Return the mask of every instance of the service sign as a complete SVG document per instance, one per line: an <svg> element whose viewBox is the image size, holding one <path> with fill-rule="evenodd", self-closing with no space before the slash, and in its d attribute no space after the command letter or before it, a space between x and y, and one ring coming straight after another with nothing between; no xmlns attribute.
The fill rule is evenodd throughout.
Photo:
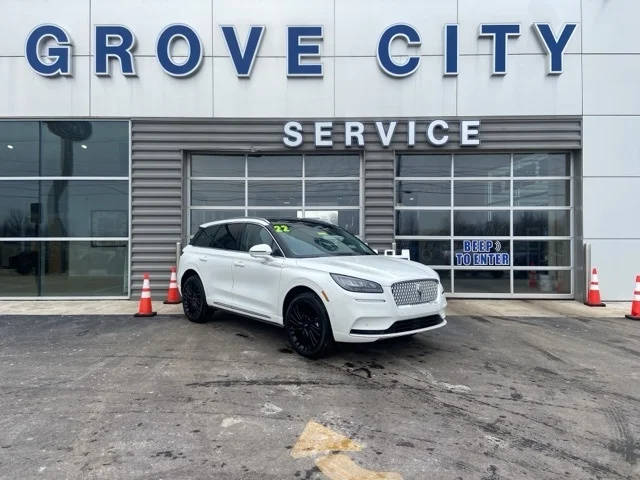
<svg viewBox="0 0 640 480"><path fill-rule="evenodd" d="M498 240L463 240L463 251L455 253L455 262L456 266L510 266L511 261L509 252L502 252L502 243Z"/></svg>

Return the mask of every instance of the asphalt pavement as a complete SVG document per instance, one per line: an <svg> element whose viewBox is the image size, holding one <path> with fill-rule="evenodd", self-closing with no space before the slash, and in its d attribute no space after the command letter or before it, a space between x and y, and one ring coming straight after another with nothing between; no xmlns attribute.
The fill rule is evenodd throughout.
<svg viewBox="0 0 640 480"><path fill-rule="evenodd" d="M640 479L640 323L622 319L453 316L445 328L408 338L356 346L342 345L328 358L311 362L291 352L280 329L220 312L208 324L196 325L175 314L139 319L128 316L0 316L0 479L252 479L259 480L480 479Z"/></svg>

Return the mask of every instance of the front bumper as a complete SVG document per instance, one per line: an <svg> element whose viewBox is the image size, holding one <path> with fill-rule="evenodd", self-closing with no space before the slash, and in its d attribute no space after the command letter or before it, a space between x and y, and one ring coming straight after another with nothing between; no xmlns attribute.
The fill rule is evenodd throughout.
<svg viewBox="0 0 640 480"><path fill-rule="evenodd" d="M440 285L436 301L413 305L396 306L390 287L384 286L382 294L360 294L346 291L335 284L327 293L329 300L325 304L330 317L335 340L339 342L359 343L370 342L382 339L410 335L443 327L446 323L446 299Z"/></svg>

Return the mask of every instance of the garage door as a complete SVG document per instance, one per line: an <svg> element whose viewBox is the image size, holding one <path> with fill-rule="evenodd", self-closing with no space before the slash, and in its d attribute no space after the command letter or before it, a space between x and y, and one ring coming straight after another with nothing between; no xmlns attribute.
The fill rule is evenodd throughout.
<svg viewBox="0 0 640 480"><path fill-rule="evenodd" d="M457 296L484 297L539 297L570 298L573 294L573 201L572 186L573 166L570 153L536 153L425 155L397 155L395 180L396 215L395 227L397 248L409 248L413 259L435 267L440 274L446 289Z"/></svg>
<svg viewBox="0 0 640 480"><path fill-rule="evenodd" d="M198 225L211 221L242 216L272 217L317 218L337 224L356 234L360 234L362 218L361 211L362 198L361 181L362 171L360 154L319 155L315 154L301 155L248 155L192 154L189 159L188 175L188 216L189 236L196 232Z"/></svg>

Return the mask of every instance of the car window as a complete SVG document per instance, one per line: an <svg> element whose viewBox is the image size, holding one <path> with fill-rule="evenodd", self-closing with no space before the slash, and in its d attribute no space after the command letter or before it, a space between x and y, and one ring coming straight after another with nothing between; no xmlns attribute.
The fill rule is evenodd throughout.
<svg viewBox="0 0 640 480"><path fill-rule="evenodd" d="M190 245L197 247L211 248L211 243L216 231L219 227L218 224L210 227L204 228L200 228L191 240Z"/></svg>
<svg viewBox="0 0 640 480"><path fill-rule="evenodd" d="M245 235L242 244L242 250L248 252L252 246L260 244L265 244L270 246L276 256L280 256L281 253L276 243L270 233L262 226L254 224L246 224Z"/></svg>
<svg viewBox="0 0 640 480"><path fill-rule="evenodd" d="M210 247L213 248L227 250L241 250L241 240L245 227L245 223L228 223L219 225L212 238L210 243Z"/></svg>
<svg viewBox="0 0 640 480"><path fill-rule="evenodd" d="M347 256L362 255L376 255L370 248L355 236L344 229L335 225L298 220L271 220L273 232L277 240L286 250L287 256L298 257Z"/></svg>

